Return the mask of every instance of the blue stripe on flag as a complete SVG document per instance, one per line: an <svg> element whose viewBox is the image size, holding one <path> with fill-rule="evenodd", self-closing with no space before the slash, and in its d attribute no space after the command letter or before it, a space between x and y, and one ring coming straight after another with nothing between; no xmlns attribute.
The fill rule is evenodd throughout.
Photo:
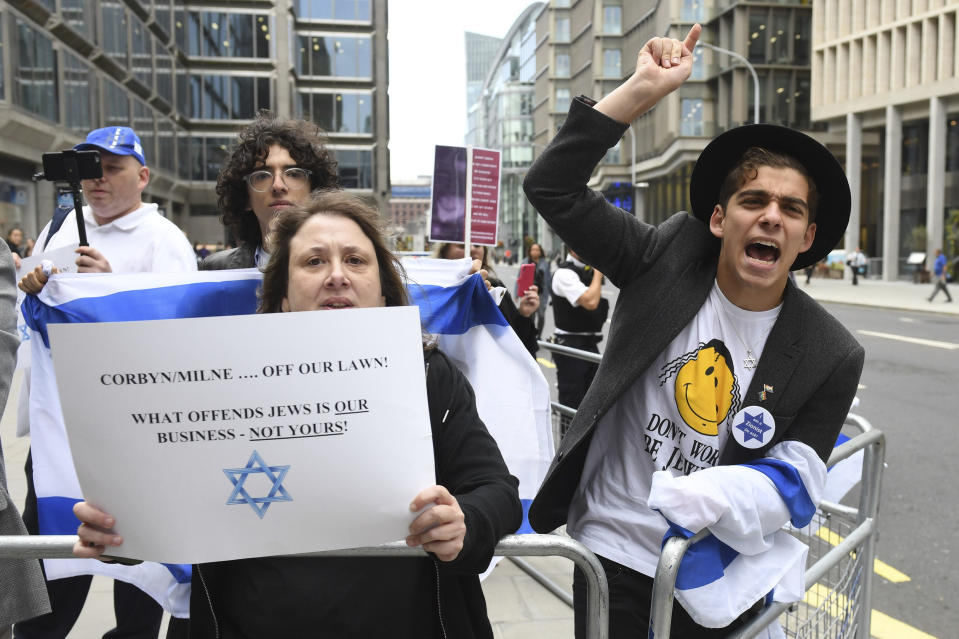
<svg viewBox="0 0 959 639"><path fill-rule="evenodd" d="M493 303L482 279L477 273L458 286L444 287L428 285L409 285L408 289L412 303L419 307L422 325L427 332L433 334L462 335L475 326L486 325L509 326L500 311Z"/></svg>
<svg viewBox="0 0 959 639"><path fill-rule="evenodd" d="M73 513L73 505L82 501L82 499L63 497L39 497L37 501L39 533L43 535L76 535L80 522Z"/></svg>
<svg viewBox="0 0 959 639"><path fill-rule="evenodd" d="M682 559L676 582L676 588L682 590L691 590L720 580L724 575L724 571L738 555L736 551L709 533L706 537L689 547ZM691 531L668 520L669 528L664 536L662 544L672 537L678 536L688 539L694 535Z"/></svg>
<svg viewBox="0 0 959 639"><path fill-rule="evenodd" d="M251 314L255 312L257 304L256 291L260 284L258 279L242 279L211 282L199 282L165 287L123 291L100 297L88 297L80 298L52 307L46 305L35 296L27 295L21 308L27 325L40 334L45 345L50 348L46 327L49 323L75 323L152 320Z"/></svg>
<svg viewBox="0 0 959 639"><path fill-rule="evenodd" d="M187 584L191 582L192 570L192 564L162 564L171 574L179 584Z"/></svg>
<svg viewBox="0 0 959 639"><path fill-rule="evenodd" d="M515 534L535 534L535 532L532 528L528 520L528 513L533 499L521 499L521 503L523 511L523 515L521 525Z"/></svg>
<svg viewBox="0 0 959 639"><path fill-rule="evenodd" d="M770 458L765 458L742 464L764 474L772 481L787 506L791 516L790 523L797 528L805 527L811 520L816 511L816 507L811 500L798 471L795 467L781 460Z"/></svg>

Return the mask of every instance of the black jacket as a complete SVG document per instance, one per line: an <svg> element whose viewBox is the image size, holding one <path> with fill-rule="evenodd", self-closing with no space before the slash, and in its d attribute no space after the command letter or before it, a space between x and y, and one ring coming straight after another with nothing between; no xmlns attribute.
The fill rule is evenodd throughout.
<svg viewBox="0 0 959 639"><path fill-rule="evenodd" d="M655 228L607 202L602 194L586 187L591 174L608 149L618 141L627 128L576 99L564 126L527 174L524 185L529 200L555 231L583 260L599 269L620 291L611 324L605 353L595 378L563 440L528 514L533 529L546 533L565 523L571 498L578 485L591 438L598 421L693 318L705 302L716 278L720 242L703 222L686 213L675 214ZM747 449L729 437L720 457L719 464L736 464L762 457L774 445L785 440L797 440L811 447L826 461L854 397L864 361L864 349L836 319L790 281L786 285L783 307L769 335L746 396L746 405L761 405L775 417L775 435L761 449ZM775 391L760 394L766 384Z"/></svg>
<svg viewBox="0 0 959 639"><path fill-rule="evenodd" d="M463 374L438 349L425 352L429 413L431 422L437 483L450 489L465 514L467 531L462 552L453 562L441 562L434 557L398 558L261 558L194 566L190 626L190 638L333 637L492 638L492 632L478 575L487 568L499 538L519 528L522 511L517 491L518 480L510 474L497 446L477 414L473 391Z"/></svg>

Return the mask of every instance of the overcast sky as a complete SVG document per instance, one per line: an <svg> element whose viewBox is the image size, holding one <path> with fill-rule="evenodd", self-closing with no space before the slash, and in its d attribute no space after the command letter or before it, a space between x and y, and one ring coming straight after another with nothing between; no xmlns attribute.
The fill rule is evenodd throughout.
<svg viewBox="0 0 959 639"><path fill-rule="evenodd" d="M432 154L434 144L463 145L466 130L465 31L503 38L516 19L531 2L523 0L389 0L389 69L391 178L396 181L432 174Z"/></svg>

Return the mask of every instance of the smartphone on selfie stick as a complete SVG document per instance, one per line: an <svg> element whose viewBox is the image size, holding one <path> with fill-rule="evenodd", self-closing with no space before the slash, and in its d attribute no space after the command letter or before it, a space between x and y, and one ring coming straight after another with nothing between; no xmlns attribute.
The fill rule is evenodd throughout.
<svg viewBox="0 0 959 639"><path fill-rule="evenodd" d="M80 190L80 180L102 178L102 169L100 152L96 150L71 150L52 153L46 153L42 155L43 171L34 175L32 179L69 183L72 194L78 230L79 245L88 246L84 220L82 212L82 200Z"/></svg>

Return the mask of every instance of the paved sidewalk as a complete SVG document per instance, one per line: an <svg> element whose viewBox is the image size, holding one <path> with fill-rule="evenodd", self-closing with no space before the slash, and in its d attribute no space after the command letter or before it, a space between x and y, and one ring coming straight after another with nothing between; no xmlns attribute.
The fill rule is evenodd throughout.
<svg viewBox="0 0 959 639"><path fill-rule="evenodd" d="M508 560L502 560L483 584L496 639L527 639L573 637L572 610ZM931 303L926 300L934 287L930 284L913 284L909 282L888 282L862 278L857 286L852 286L851 281L813 278L808 286L801 271L797 276L798 287L819 301L889 308L911 311L932 312L959 316L959 301L946 303L941 293L935 302ZM96 639L113 626L112 587L108 579L95 577L85 609L70 636L79 639ZM29 444L28 438L17 439L14 435L16 402L12 401L0 422L0 439L3 443L11 493L18 504L22 505L26 490L22 469ZM572 563L563 558L533 557L526 561L570 591L572 581ZM15 378L11 399L18 396L19 378ZM953 296L959 295L959 285L950 285L950 291Z"/></svg>
<svg viewBox="0 0 959 639"><path fill-rule="evenodd" d="M932 303L927 299L933 290L933 284L915 284L905 281L886 282L881 280L860 278L858 285L853 286L851 281L834 279L812 278L809 285L805 285L805 276L801 271L796 274L798 287L817 300L823 302L831 302L914 311L934 312L959 316L959 283L948 284L949 291L955 301L947 304L941 291Z"/></svg>

